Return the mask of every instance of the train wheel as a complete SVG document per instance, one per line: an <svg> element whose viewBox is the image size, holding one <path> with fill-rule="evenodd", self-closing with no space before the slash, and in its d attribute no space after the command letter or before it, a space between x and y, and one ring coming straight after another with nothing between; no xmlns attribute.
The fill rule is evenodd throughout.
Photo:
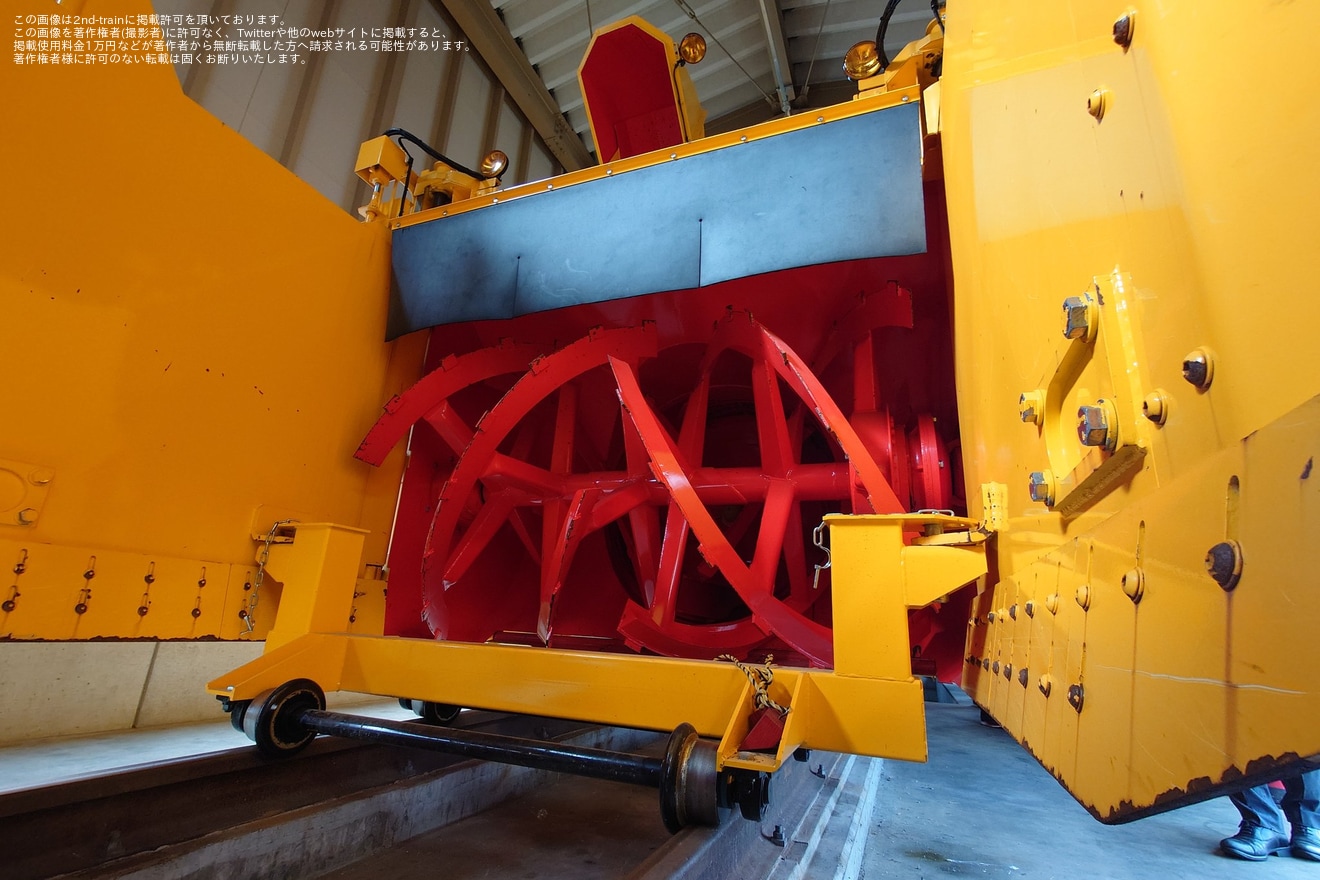
<svg viewBox="0 0 1320 880"><path fill-rule="evenodd" d="M299 712L308 709L323 710L326 705L324 693L316 683L308 679L296 679L260 694L242 709L240 719L243 731L257 746L260 753L268 757L287 757L305 748L317 734L306 729L298 720Z"/></svg>

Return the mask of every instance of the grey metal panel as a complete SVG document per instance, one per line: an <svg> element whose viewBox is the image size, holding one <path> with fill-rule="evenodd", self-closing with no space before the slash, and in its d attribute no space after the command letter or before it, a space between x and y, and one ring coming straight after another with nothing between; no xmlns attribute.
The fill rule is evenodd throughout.
<svg viewBox="0 0 1320 880"><path fill-rule="evenodd" d="M435 324L510 317L549 309L698 286L797 266L921 252L926 248L917 106L900 106L533 195L398 230L393 239L394 288L388 338Z"/></svg>
<svg viewBox="0 0 1320 880"><path fill-rule="evenodd" d="M674 188L682 184L679 163L654 169L661 174L633 172L495 207L506 209L500 227L518 250L519 268L513 315L519 315L590 302L606 301L662 291L700 286L701 228L688 205L676 210L669 208ZM485 212L478 211L466 216L476 217Z"/></svg>
<svg viewBox="0 0 1320 880"><path fill-rule="evenodd" d="M879 256L916 253L925 250L924 209L921 180L918 106L907 105L809 128L725 150L711 157L724 167L710 169L722 183L721 192L704 206L701 281L704 285L791 267Z"/></svg>
<svg viewBox="0 0 1320 880"><path fill-rule="evenodd" d="M503 230L476 212L451 218L441 223L424 224L397 230L393 236L392 259L394 278L387 338L391 339L416 329L439 324L508 317L513 315L518 265L517 254L499 246L498 238Z"/></svg>

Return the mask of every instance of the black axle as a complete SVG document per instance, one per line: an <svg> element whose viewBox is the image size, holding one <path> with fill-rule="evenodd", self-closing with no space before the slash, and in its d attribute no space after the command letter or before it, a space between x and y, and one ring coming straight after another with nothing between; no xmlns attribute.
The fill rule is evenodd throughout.
<svg viewBox="0 0 1320 880"><path fill-rule="evenodd" d="M662 760L629 753L568 745L476 731L437 728L417 722L402 722L367 718L314 709L301 709L292 717L306 729L316 733L376 743L418 748L527 767L658 788L661 777Z"/></svg>
<svg viewBox="0 0 1320 880"><path fill-rule="evenodd" d="M673 833L691 824L718 825L721 808L738 807L745 818L763 819L768 801L769 774L737 769L718 770L717 743L701 739L691 724L682 723L671 733L663 758L457 729L361 717L326 711L324 693L315 682L300 678L265 692L251 701L226 702L233 725L247 735L264 755L274 757L290 755L304 748L318 733L382 744L417 748L659 789L663 823Z"/></svg>

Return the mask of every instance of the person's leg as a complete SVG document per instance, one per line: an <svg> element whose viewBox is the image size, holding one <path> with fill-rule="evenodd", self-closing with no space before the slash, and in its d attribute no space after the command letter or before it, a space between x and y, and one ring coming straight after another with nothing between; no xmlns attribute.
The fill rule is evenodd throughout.
<svg viewBox="0 0 1320 880"><path fill-rule="evenodd" d="M1273 854L1278 854L1288 851L1291 844L1284 815L1276 804L1267 785L1261 785L1230 795L1230 799L1243 818L1237 834L1220 842L1221 850L1227 855L1253 861L1261 861Z"/></svg>
<svg viewBox="0 0 1320 880"><path fill-rule="evenodd" d="M1320 861L1320 770L1314 770L1284 780L1285 794L1280 806L1291 827L1291 848L1293 856Z"/></svg>

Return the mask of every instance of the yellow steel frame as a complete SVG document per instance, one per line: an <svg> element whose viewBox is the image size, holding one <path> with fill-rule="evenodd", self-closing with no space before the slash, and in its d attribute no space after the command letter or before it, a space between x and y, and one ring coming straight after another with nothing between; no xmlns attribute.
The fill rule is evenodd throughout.
<svg viewBox="0 0 1320 880"><path fill-rule="evenodd" d="M772 771L800 747L915 760L926 759L922 689L911 673L906 609L925 605L986 574L985 544L970 537L958 544L903 544L904 531L937 524L948 534L975 534L976 523L947 516L828 516L832 542L836 667L832 670L776 668L770 695L790 710L779 749L773 755L739 751L756 696L741 670L727 663L347 634L340 627L351 598L362 532L328 524L298 524L292 542L272 546L267 568L284 586L279 615L264 656L208 684L211 693L232 700L247 700L290 679L311 678L324 688L398 696L487 709L565 717L663 731L688 721L704 736L720 738L720 766Z"/></svg>
<svg viewBox="0 0 1320 880"><path fill-rule="evenodd" d="M384 399L416 382L423 362L423 334L383 345L389 272L387 229L350 216L184 95L170 65L4 65L0 73L9 113L54 143L81 143L98 168L135 170L99 175L94 199L28 199L20 222L6 223L0 275L0 347L12 367L0 383L0 597L0 639L262 638L274 617L280 585L263 584L256 626L250 634L241 617L256 569L252 537L281 519L330 520L369 529L364 561L383 564L405 453L399 448L379 470L351 458ZM383 586L369 566L341 628L380 631ZM31 165L32 141L12 136L0 141L0 156L11 169ZM127 0L87 3L89 11L114 16L150 12L149 4ZM166 166L192 169L165 192L145 181ZM71 113L66 97L77 94L80 107Z"/></svg>

